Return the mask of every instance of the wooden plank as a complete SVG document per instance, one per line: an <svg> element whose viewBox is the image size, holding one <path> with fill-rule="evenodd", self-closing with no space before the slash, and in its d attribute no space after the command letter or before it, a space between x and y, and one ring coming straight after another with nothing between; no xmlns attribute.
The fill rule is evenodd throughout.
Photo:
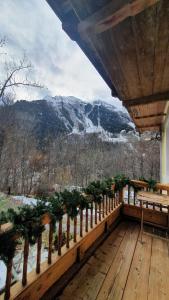
<svg viewBox="0 0 169 300"><path fill-rule="evenodd" d="M165 300L169 299L169 288L168 290L169 284L169 264L168 245L168 241L156 238L153 238L152 247L152 253L150 269L149 286L148 296L147 300Z"/></svg>
<svg viewBox="0 0 169 300"><path fill-rule="evenodd" d="M126 286L123 297L123 300L136 300L134 299L140 300L147 299L148 291L149 277L149 273L151 257L152 237L148 236L147 234L143 235L143 244L139 241L138 241L134 255L134 256Z"/></svg>
<svg viewBox="0 0 169 300"><path fill-rule="evenodd" d="M169 196L167 195L158 194L149 192L148 192L141 191L137 193L137 199L143 201L141 202L146 202L148 201L150 203L160 204L168 206L169 204Z"/></svg>
<svg viewBox="0 0 169 300"><path fill-rule="evenodd" d="M155 224L155 225L166 229L167 227L168 229L168 217L167 213L150 209L146 209L148 208L144 209L144 222L146 223ZM123 212L124 216L134 219L139 220L140 222L141 216L141 208L133 205L124 204L122 212Z"/></svg>
<svg viewBox="0 0 169 300"><path fill-rule="evenodd" d="M157 27L156 34L155 48L154 65L154 76L153 93L159 93L169 87L168 75L168 70L167 61L166 63L168 53L167 53L169 41L169 21L168 23L169 17L169 2L168 0L164 0L159 2L159 4L157 8L157 16L156 29ZM162 85L164 79L167 83L167 87L166 85L164 89ZM164 74L165 69L166 71L167 69L167 73Z"/></svg>
<svg viewBox="0 0 169 300"><path fill-rule="evenodd" d="M107 299L107 300L114 299L118 300L122 298L123 292L127 279L134 252L138 237L139 231L139 226L135 225L135 226L131 225L128 230L119 248L119 250L111 266L102 286L96 300L100 300Z"/></svg>
<svg viewBox="0 0 169 300"><path fill-rule="evenodd" d="M96 34L101 33L110 29L116 26L123 21L129 17L134 16L135 16L143 11L149 7L150 7L160 1L158 0L145 0L136 0L135 2L129 3L122 7L117 11L112 14L111 12L106 18L103 18L103 9L104 9L105 12L105 8L101 9L102 10L98 11L92 16L80 23L78 27L78 30L80 33L89 30ZM108 5L108 9L110 9L110 5ZM97 23L96 20L100 20Z"/></svg>
<svg viewBox="0 0 169 300"><path fill-rule="evenodd" d="M136 116L133 118L138 119L144 119L151 118L155 118L163 116L166 116L168 114L164 113L156 113L158 114L146 115Z"/></svg>
<svg viewBox="0 0 169 300"><path fill-rule="evenodd" d="M153 103L161 101L168 101L169 99L169 93L167 90L167 92L155 94L151 94L151 95L139 98L129 100L125 100L123 101L123 105L127 107L131 107L141 105L145 105L151 103Z"/></svg>
<svg viewBox="0 0 169 300"><path fill-rule="evenodd" d="M66 288L63 293L59 298L61 300L65 300L70 299L70 294L72 299L88 299L92 300L96 299L98 293L105 277L111 265L111 264L115 257L121 243L127 230L127 223L121 223L113 232L109 237L90 259L87 264L83 267L77 275L70 283Z"/></svg>

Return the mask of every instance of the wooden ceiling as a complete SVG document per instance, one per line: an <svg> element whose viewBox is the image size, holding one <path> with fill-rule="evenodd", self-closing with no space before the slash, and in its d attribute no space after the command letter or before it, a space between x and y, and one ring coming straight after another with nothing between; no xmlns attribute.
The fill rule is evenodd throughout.
<svg viewBox="0 0 169 300"><path fill-rule="evenodd" d="M112 95L120 99L128 110L133 120L140 132L148 130L152 130L159 131L165 119L167 111L167 103L169 99L169 0L67 0L46 0L62 22L63 29L67 32L71 39L75 40L96 68L111 89Z"/></svg>

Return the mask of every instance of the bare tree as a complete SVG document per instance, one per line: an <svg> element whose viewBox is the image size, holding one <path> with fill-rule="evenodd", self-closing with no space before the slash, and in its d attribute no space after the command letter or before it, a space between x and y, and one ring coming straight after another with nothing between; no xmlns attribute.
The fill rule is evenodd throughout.
<svg viewBox="0 0 169 300"><path fill-rule="evenodd" d="M4 105L10 105L13 100L12 94L14 94L15 88L18 88L22 86L28 87L39 88L43 88L43 87L38 81L30 79L33 70L33 66L32 65L28 60L25 54L24 54L22 59L16 60L18 59L13 59L11 60L8 55L6 60L1 62L2 66L1 71L1 75L5 74L0 82L0 99ZM0 42L0 48L4 47L6 43L6 39L1 37ZM0 53L1 55L3 54L8 54L6 53Z"/></svg>

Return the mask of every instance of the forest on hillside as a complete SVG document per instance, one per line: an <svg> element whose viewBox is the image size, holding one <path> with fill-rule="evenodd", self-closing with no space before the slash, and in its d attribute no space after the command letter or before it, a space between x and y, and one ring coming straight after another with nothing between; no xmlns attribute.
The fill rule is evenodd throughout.
<svg viewBox="0 0 169 300"><path fill-rule="evenodd" d="M75 135L71 135L63 134L56 137L45 135L42 146L39 142L34 133L33 123L27 119L22 118L22 113L18 119L12 109L8 109L8 114L4 113L5 108L1 106L0 114L0 191L8 191L9 187L12 193L23 194L44 193L50 191L63 189L66 187L75 186L85 187L91 180L101 179L119 174L123 174L132 178L137 178L141 177L159 179L159 141L155 140L151 141L146 141L142 138L135 138L129 139L127 143L113 143L102 141L97 134Z"/></svg>

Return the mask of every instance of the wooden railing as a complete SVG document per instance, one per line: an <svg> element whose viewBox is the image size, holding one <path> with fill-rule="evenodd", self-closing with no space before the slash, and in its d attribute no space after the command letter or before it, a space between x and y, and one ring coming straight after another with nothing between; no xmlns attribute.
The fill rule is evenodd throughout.
<svg viewBox="0 0 169 300"><path fill-rule="evenodd" d="M28 274L27 265L28 267L29 252L30 246L28 240L24 240L23 257L23 265L22 278L21 282L18 282L11 286L12 270L12 264L11 260L7 266L7 272L5 292L0 297L0 299L19 299L17 300L26 299L37 300L73 265L76 260L77 255L83 257L85 252L97 239L100 235L104 233L105 229L111 225L120 215L120 208L122 204L122 192L120 192L115 194L115 198L104 197L101 203L102 204L92 203L91 207L84 210L79 210L79 218L77 223L77 217L74 218L73 223L73 235L70 241L70 226L71 222L70 217L66 214L66 243L63 245L62 235L63 231L63 218L57 223L58 238L57 253L54 252L53 241L53 226L51 220L50 215L46 214L42 216L41 221L42 225L48 225L49 229L48 234L48 256L47 261L41 263L41 256L43 244L42 241L42 234L40 234L37 240L37 245L36 268ZM11 228L11 224L3 224L0 229L0 234L3 234Z"/></svg>

